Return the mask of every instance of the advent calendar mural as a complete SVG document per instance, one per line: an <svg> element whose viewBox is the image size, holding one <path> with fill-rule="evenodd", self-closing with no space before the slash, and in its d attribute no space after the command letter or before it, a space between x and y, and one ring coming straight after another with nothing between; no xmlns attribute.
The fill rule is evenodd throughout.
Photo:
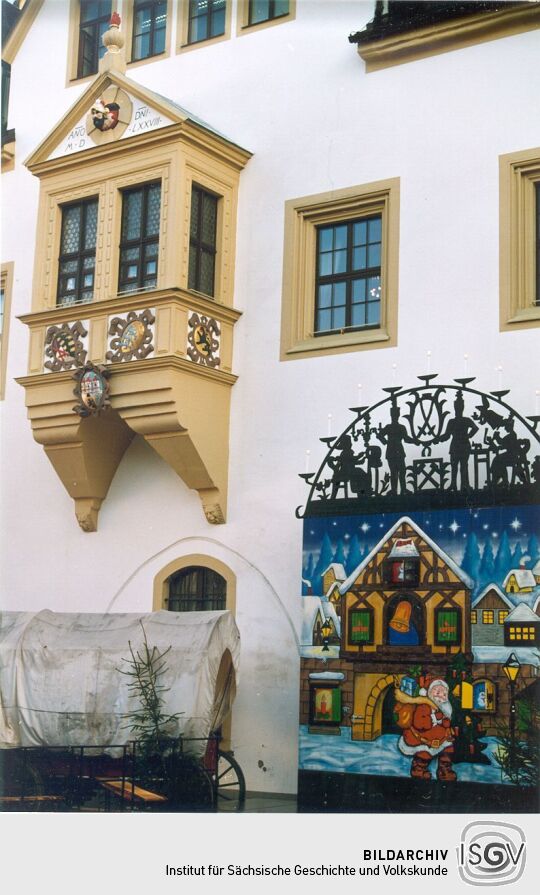
<svg viewBox="0 0 540 895"><path fill-rule="evenodd" d="M471 376L443 386L432 373L411 388L389 387L381 401L370 407L352 407L353 421L340 436L321 438L328 450L317 472L301 474L310 489L306 505L296 512L305 521L303 538L299 790L317 773L405 779L418 782L407 797L413 803L429 780L445 786L462 783L517 787L529 792L537 783L534 758L538 731L538 672L540 660L540 416L522 417L505 401L508 391L479 392Z"/></svg>

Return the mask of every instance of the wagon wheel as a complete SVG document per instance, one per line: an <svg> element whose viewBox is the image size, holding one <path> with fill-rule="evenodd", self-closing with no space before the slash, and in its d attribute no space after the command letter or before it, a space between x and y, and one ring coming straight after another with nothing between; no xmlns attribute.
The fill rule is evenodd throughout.
<svg viewBox="0 0 540 895"><path fill-rule="evenodd" d="M217 810L233 812L242 810L245 802L246 790L245 779L241 768L231 752L224 752L219 749L216 777L217 799Z"/></svg>

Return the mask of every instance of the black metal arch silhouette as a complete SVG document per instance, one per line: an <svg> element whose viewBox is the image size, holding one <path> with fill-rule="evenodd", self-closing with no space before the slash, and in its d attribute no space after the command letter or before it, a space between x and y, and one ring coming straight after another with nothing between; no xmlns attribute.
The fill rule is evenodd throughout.
<svg viewBox="0 0 540 895"><path fill-rule="evenodd" d="M356 416L340 435L320 438L329 449L317 472L299 474L311 488L305 509L297 508L296 517L429 509L540 503L540 415L524 417L503 400L510 390L483 392L472 387L475 377L456 378L449 384L437 383L438 373L417 376L421 384L408 388L393 386L382 389L387 395L374 405L349 408Z"/></svg>

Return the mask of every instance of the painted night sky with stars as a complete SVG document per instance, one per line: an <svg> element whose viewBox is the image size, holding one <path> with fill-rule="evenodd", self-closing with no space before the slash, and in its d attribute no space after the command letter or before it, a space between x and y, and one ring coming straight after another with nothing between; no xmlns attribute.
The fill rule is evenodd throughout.
<svg viewBox="0 0 540 895"><path fill-rule="evenodd" d="M528 568L539 559L540 529L540 507L534 505L507 507L460 509L335 517L312 517L304 520L303 574L317 566L325 534L329 537L333 553L331 561L344 561L348 575L353 570L347 560L348 554L353 548L357 557L360 550L361 560L381 541L391 527L403 516L407 515L440 547L461 566L465 560L465 570L475 578L475 557L479 562L486 549L496 560L502 540L501 562L505 554L504 575L513 567L519 567L519 559L523 556L523 565Z"/></svg>

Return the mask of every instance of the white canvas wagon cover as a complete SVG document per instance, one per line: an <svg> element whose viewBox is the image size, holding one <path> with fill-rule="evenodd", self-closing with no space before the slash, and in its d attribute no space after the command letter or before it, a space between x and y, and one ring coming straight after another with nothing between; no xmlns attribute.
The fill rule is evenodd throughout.
<svg viewBox="0 0 540 895"><path fill-rule="evenodd" d="M230 610L181 613L162 611L145 614L56 613L45 609L39 612L0 612L0 747L123 744L134 738L126 716L139 707L139 699L129 695L128 685L131 679L120 672L130 670L130 642L134 651L142 649L145 631L149 648L156 647L161 652L171 646L166 658L166 669L159 682L170 689L163 695L166 714L182 713L169 734L173 736L206 737L219 726L232 704L236 690L240 645L239 633ZM205 752L203 743L196 751Z"/></svg>

